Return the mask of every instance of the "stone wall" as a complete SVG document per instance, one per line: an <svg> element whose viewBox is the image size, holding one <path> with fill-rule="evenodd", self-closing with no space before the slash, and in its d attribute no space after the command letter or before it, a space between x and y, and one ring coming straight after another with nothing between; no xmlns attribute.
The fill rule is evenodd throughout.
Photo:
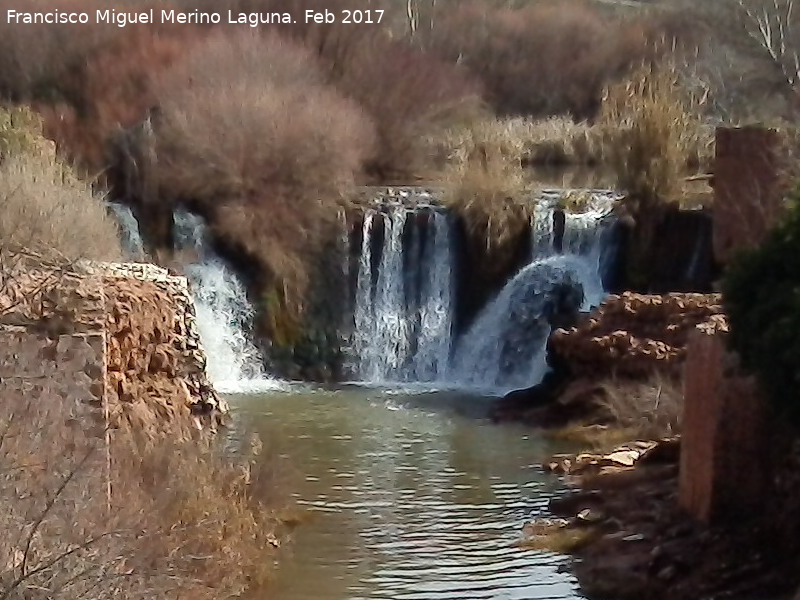
<svg viewBox="0 0 800 600"><path fill-rule="evenodd" d="M0 390L22 392L28 397L45 389L69 402L96 410L111 427L135 430L151 437L164 432L189 438L196 431L217 428L227 413L226 403L216 395L205 375L205 359L194 319L193 307L186 280L152 265L124 264L83 264L66 267L28 268L26 261L16 261L10 268L6 262L0 282Z"/></svg>
<svg viewBox="0 0 800 600"><path fill-rule="evenodd" d="M632 377L648 376L654 370L675 371L685 358L689 334L699 325L712 330L727 330L727 321L722 311L720 294L690 294L644 295L626 292L620 295L611 295L577 327L556 330L550 340L550 348L558 361L568 364L572 375L591 378L597 376L618 375Z"/></svg>
<svg viewBox="0 0 800 600"><path fill-rule="evenodd" d="M684 407L680 475L680 504L694 517L706 522L721 522L753 516L765 507L770 470L770 414L768 402L760 391L754 377L743 374L738 368L736 357L725 349L724 333L698 329L692 333L688 348L689 355L684 368Z"/></svg>

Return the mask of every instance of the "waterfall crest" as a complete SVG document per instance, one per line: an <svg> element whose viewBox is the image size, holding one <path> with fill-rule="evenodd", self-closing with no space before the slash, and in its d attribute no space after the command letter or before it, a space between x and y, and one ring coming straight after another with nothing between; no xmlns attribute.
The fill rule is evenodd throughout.
<svg viewBox="0 0 800 600"><path fill-rule="evenodd" d="M278 387L278 383L266 373L262 355L248 337L247 332L252 322L254 311L247 298L244 285L219 257L207 246L207 226L201 217L184 210L177 210L173 216L173 237L176 250L191 251L197 256L196 260L184 268L194 297L199 332L208 358L207 369L210 380L218 391L233 393L250 392Z"/></svg>

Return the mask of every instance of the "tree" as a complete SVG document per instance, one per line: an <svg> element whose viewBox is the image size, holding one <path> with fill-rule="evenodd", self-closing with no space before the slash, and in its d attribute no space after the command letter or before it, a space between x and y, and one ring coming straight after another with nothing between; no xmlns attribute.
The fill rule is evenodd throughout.
<svg viewBox="0 0 800 600"><path fill-rule="evenodd" d="M729 267L723 282L724 304L731 323L731 345L739 353L744 367L757 375L761 384L780 412L800 424L800 338L797 334L800 329L800 206L795 205L790 208L786 219L776 227L760 247L742 252ZM795 202L800 201L800 189L795 194Z"/></svg>
<svg viewBox="0 0 800 600"><path fill-rule="evenodd" d="M748 34L767 54L772 63L780 70L783 78L790 88L795 91L800 80L800 55L797 51L800 47L800 33L796 28L798 15L794 15L794 0L773 0L769 2L746 0L737 0L744 14L745 27ZM757 9L755 4L761 5Z"/></svg>

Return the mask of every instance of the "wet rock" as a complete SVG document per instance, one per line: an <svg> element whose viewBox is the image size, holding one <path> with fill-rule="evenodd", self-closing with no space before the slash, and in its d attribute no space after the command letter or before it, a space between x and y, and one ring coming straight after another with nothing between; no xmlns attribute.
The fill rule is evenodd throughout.
<svg viewBox="0 0 800 600"><path fill-rule="evenodd" d="M631 469L641 461L648 461L647 457L660 454L665 457L670 456L677 458L678 452L674 450L658 450L662 445L673 449L678 443L677 439L670 438L658 441L638 441L620 446L608 453L595 454L586 452L575 455L557 455L545 463L545 468L554 473L568 475L581 475L603 473ZM651 462L657 462L651 458Z"/></svg>

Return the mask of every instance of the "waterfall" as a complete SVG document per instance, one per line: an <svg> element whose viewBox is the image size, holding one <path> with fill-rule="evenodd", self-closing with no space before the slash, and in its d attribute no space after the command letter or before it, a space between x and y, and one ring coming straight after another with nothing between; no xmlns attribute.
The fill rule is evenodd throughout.
<svg viewBox="0 0 800 600"><path fill-rule="evenodd" d="M430 202L428 198L384 196L364 212L355 285L352 346L353 374L360 381L371 384L426 383L456 387L466 386L497 393L537 384L547 371L546 346L552 327L580 310L585 312L601 302L605 294L602 277L613 245L607 217L615 198L608 192L589 191L579 210L570 213L560 209L562 192L544 192L534 208L531 223L531 259L477 315L467 330L457 335L454 326L456 280L455 227L447 209Z"/></svg>
<svg viewBox="0 0 800 600"><path fill-rule="evenodd" d="M208 247L206 224L200 216L179 209L173 216L173 237L176 250L191 251L196 255L195 261L184 267L194 298L199 332L207 357L207 367L209 378L218 391L233 393L273 388L277 384L265 373L263 357L246 333L252 322L254 311L248 301L244 285L219 257Z"/></svg>
<svg viewBox="0 0 800 600"><path fill-rule="evenodd" d="M603 218L611 209L613 198L606 194L594 194L581 213L564 213L563 231L559 240L556 232L555 221L557 199L546 195L538 201L534 211L531 246L532 262L522 269L480 313L468 331L460 338L455 351L450 376L455 383L501 393L539 383L547 370L546 346L554 318L578 309L586 311L599 304L605 295L602 278L609 238L609 230Z"/></svg>
<svg viewBox="0 0 800 600"><path fill-rule="evenodd" d="M582 285L585 299L581 309L586 311L599 304L605 295L602 278L610 247L607 243L608 231L602 224L602 219L610 213L615 197L607 192L592 192L582 212L561 211L564 220L562 233L559 240L556 235L555 218L560 193L546 192L537 202L534 211L534 225L531 229L532 262L559 255L581 257L581 261L571 261L571 267L577 271Z"/></svg>
<svg viewBox="0 0 800 600"><path fill-rule="evenodd" d="M440 209L424 205L411 210L401 204L381 209L370 209L365 212L362 227L362 241L355 296L353 352L356 358L355 375L362 381L373 383L400 382L428 382L442 380L448 365L452 346L453 279L454 265L451 227L447 214Z"/></svg>
<svg viewBox="0 0 800 600"><path fill-rule="evenodd" d="M494 392L503 392L522 387L528 387L541 381L547 369L545 357L546 345L551 329L551 318L560 313L578 309L584 301L584 291L581 280L582 270L579 257L563 255L548 257L534 261L519 272L485 308L468 331L459 341L451 374L452 379L455 383Z"/></svg>
<svg viewBox="0 0 800 600"><path fill-rule="evenodd" d="M116 202L109 202L108 207L114 215L119 227L122 246L127 258L134 260L141 260L145 258L145 250L138 223L129 206Z"/></svg>

